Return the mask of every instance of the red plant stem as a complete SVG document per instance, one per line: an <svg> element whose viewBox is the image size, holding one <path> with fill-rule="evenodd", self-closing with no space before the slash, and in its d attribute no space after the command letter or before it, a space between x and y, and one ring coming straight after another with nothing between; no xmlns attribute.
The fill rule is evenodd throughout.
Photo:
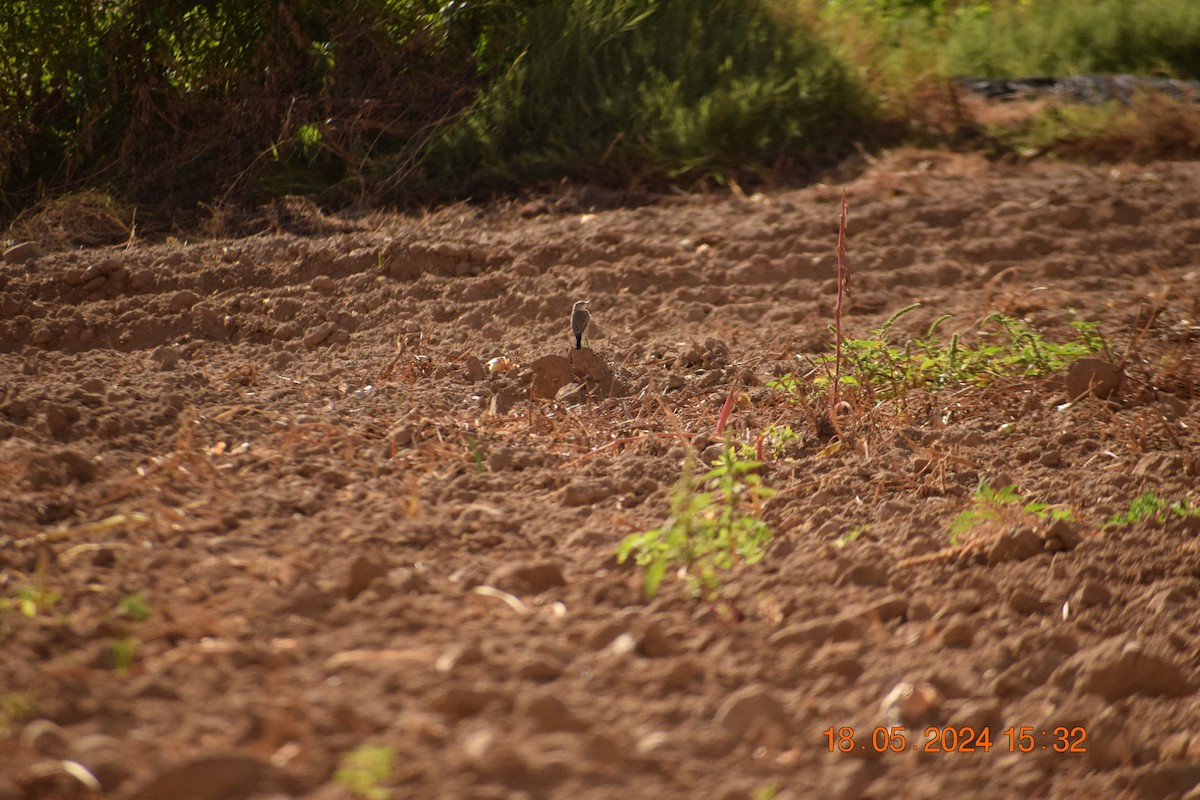
<svg viewBox="0 0 1200 800"><path fill-rule="evenodd" d="M834 414L839 401L840 379L842 363L842 327L841 327L844 297L849 294L849 272L844 263L847 204L846 191L843 187L841 204L839 230L837 245L837 262L838 272L837 295L834 312L835 320L835 373L832 388L832 399L831 418Z"/></svg>

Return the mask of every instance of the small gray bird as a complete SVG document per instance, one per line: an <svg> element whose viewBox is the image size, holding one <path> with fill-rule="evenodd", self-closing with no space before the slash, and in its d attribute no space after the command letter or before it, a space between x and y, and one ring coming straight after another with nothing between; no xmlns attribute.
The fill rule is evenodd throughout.
<svg viewBox="0 0 1200 800"><path fill-rule="evenodd" d="M582 349L582 338L590 322L590 313L586 306L590 303L590 300L582 300L574 303L571 315L571 327L575 340L575 346L577 350Z"/></svg>

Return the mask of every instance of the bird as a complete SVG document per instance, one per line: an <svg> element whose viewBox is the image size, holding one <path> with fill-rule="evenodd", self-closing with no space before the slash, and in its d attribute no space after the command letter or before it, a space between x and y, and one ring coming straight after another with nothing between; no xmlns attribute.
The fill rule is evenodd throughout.
<svg viewBox="0 0 1200 800"><path fill-rule="evenodd" d="M589 300L582 300L574 303L571 315L571 327L575 340L575 349L579 351L582 347L582 342L583 336L589 324L591 316L587 306L591 301Z"/></svg>

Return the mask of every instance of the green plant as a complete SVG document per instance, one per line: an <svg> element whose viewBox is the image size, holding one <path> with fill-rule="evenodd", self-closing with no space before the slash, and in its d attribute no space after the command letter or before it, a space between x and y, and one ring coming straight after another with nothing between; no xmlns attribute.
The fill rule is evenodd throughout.
<svg viewBox="0 0 1200 800"><path fill-rule="evenodd" d="M110 648L113 670L119 674L127 674L132 666L135 658L138 642L134 637L127 635L114 637L110 643Z"/></svg>
<svg viewBox="0 0 1200 800"><path fill-rule="evenodd" d="M143 621L149 618L152 612L150 607L141 592L136 592L121 599L117 606L118 612L134 621Z"/></svg>
<svg viewBox="0 0 1200 800"><path fill-rule="evenodd" d="M16 596L12 603L23 615L29 618L34 618L40 613L47 613L61 600L61 594L48 587L47 578L47 560L44 555L38 559L36 570L36 581L33 585L29 585L18 588Z"/></svg>
<svg viewBox="0 0 1200 800"><path fill-rule="evenodd" d="M751 800L775 800L778 796L781 786L780 782L773 782L757 788L751 794Z"/></svg>
<svg viewBox="0 0 1200 800"><path fill-rule="evenodd" d="M37 708L35 696L28 692L10 692L0 697L0 737L7 737L12 735L17 726L37 715Z"/></svg>
<svg viewBox="0 0 1200 800"><path fill-rule="evenodd" d="M1187 500L1168 501L1151 492L1146 492L1131 500L1128 511L1115 514L1106 521L1105 527L1133 524L1148 519L1157 524L1162 524L1172 517L1179 518L1200 517L1200 506Z"/></svg>
<svg viewBox="0 0 1200 800"><path fill-rule="evenodd" d="M950 386L966 384L983 385L999 377L1036 377L1064 369L1071 362L1109 347L1095 322L1072 322L1078 338L1062 342L1052 342L1024 321L995 313L985 318L971 341L956 333L943 342L939 337L940 328L951 315L941 315L932 322L924 335L910 339L902 346L892 343L891 332L897 321L921 305L912 304L897 311L864 338L842 339L842 355L846 366L840 378L843 386L858 390L875 399L903 399L912 389L936 390ZM814 392L824 391L834 379L836 354L826 354L815 360L820 372L813 381ZM800 382L793 376L786 376L771 384L777 388L797 387Z"/></svg>
<svg viewBox="0 0 1200 800"><path fill-rule="evenodd" d="M1012 484L996 489L985 480L981 480L971 500L971 505L952 520L947 530L952 544L957 544L962 535L976 527L991 522L1014 522L1030 520L1037 522L1073 519L1073 513L1069 507L1024 500Z"/></svg>
<svg viewBox="0 0 1200 800"><path fill-rule="evenodd" d="M386 800L390 795L390 791L382 785L391 778L395 751L389 747L363 744L343 757L341 764L335 773L334 780L356 796L372 800Z"/></svg>
<svg viewBox="0 0 1200 800"><path fill-rule="evenodd" d="M771 536L770 528L761 520L761 502L775 493L763 484L756 470L762 465L756 461L739 459L728 443L712 467L699 482L695 479L690 451L671 498L671 513L662 527L627 536L617 548L618 560L623 564L631 555L644 570L643 590L647 598L655 597L667 571L673 567L685 570L691 590L713 601L720 592L720 573L738 562L753 564L761 560Z"/></svg>

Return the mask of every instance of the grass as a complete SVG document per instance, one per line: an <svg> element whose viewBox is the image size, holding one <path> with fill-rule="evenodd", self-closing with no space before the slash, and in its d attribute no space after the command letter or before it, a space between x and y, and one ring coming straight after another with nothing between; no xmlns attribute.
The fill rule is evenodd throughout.
<svg viewBox="0 0 1200 800"><path fill-rule="evenodd" d="M985 480L981 480L972 496L970 505L956 516L949 525L947 531L952 545L957 545L963 535L980 526L996 522L1032 522L1039 523L1073 519L1073 512L1068 507L1024 500L1013 485L994 488Z"/></svg>
<svg viewBox="0 0 1200 800"><path fill-rule="evenodd" d="M469 4L422 0L290 0L266 10L234 0L197 4L177 0L130 0L116 5L66 0L54 3L10 3L0 9L0 220L57 196L94 190L120 208L136 208L141 227L196 210L196 204L260 203L286 193L318 196L328 205L449 200L574 178L630 186L704 186L820 169L847 154L859 143L987 141L1005 151L1052 151L1098 158L1195 155L1200 113L1183 103L1152 98L1152 114L1122 107L1079 112L1058 106L1005 125L974 117L947 86L950 76L1114 73L1200 78L1200 8L1188 0L1104 0L1066 4L1043 0L801 0L481 0Z"/></svg>
<svg viewBox="0 0 1200 800"><path fill-rule="evenodd" d="M1072 323L1077 338L1055 343L1025 321L997 313L989 314L970 338L955 334L942 338L940 330L951 315L938 316L930 325L923 336L911 338L901 344L893 340L892 331L899 319L921 307L919 303L900 308L878 327L859 338L839 337L842 362L839 370L837 352L824 354L815 359L815 374L810 385L815 396L825 393L836 379L842 392L857 392L872 402L903 399L914 390L934 391L966 385L982 386L1001 378L1027 378L1048 375L1065 369L1072 361L1109 350L1108 341L1100 334L1098 323L1077 321ZM771 387L793 394L806 388L806 379L789 373L770 382Z"/></svg>
<svg viewBox="0 0 1200 800"><path fill-rule="evenodd" d="M1165 499L1152 492L1146 492L1131 501L1128 511L1116 513L1106 521L1104 527L1114 527L1130 525L1145 521L1160 525L1172 519L1200 518L1200 506L1186 499L1174 500Z"/></svg>

